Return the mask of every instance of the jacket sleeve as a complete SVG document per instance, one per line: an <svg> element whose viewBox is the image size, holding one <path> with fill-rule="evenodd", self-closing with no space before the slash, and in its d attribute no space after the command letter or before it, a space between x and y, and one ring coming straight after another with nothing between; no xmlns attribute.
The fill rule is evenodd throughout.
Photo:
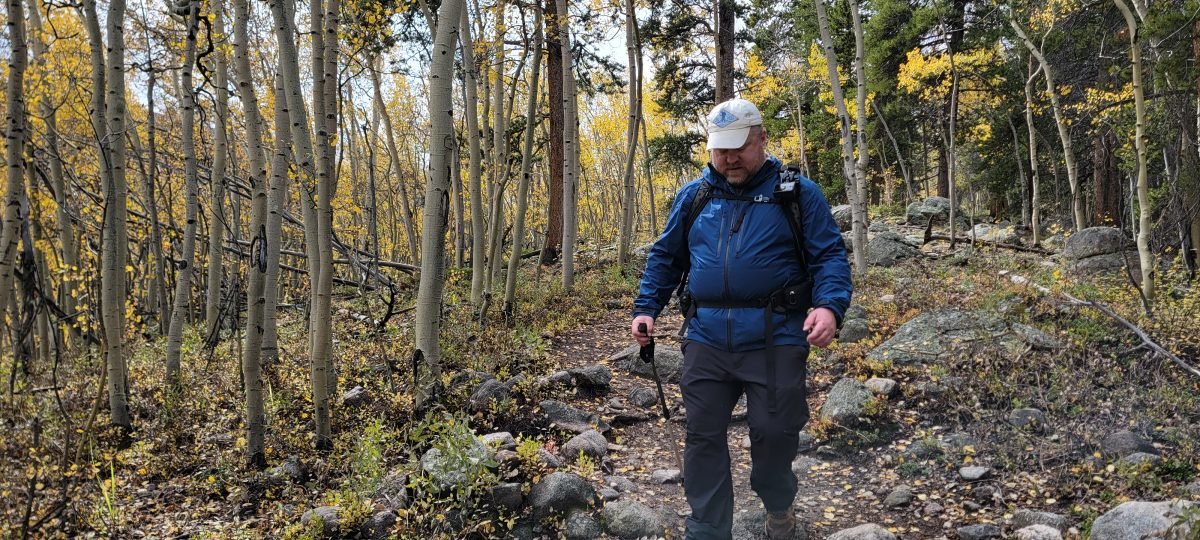
<svg viewBox="0 0 1200 540"><path fill-rule="evenodd" d="M853 289L848 259L840 229L834 220L829 204L819 186L806 178L803 182L802 206L805 243L810 271L813 281L813 307L826 307L834 313L839 327L850 304Z"/></svg>
<svg viewBox="0 0 1200 540"><path fill-rule="evenodd" d="M639 294L634 303L633 316L648 315L656 318L670 301L671 295L680 282L689 265L685 216L702 180L695 180L681 188L676 197L662 233L653 245L648 255L645 269L640 282Z"/></svg>

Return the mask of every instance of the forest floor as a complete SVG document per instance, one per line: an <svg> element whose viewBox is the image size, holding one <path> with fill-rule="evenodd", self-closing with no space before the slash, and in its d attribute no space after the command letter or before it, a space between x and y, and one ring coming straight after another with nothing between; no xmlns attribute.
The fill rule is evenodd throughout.
<svg viewBox="0 0 1200 540"><path fill-rule="evenodd" d="M485 503L487 489L502 481L531 485L549 471L537 463L540 449L555 454L571 435L553 428L537 414L541 400L558 399L602 417L637 386L653 388L653 382L624 372L611 358L630 345L628 310L636 290L636 271L626 276L598 264L581 265L576 292L563 296L554 273L530 272L523 281L515 320L478 325L463 301L469 280L459 271L449 273L444 344L444 411L424 418L411 413L411 313L402 314L382 334L363 324L361 314L379 313L385 300L344 290L337 306L338 394L343 398L361 385L365 399L336 401L332 452L314 451L303 314L288 310L280 325L281 358L268 369L268 471L247 467L237 333L232 333L216 350L204 351L194 330L185 338L185 386L173 394L162 383L163 341L151 338L135 344L130 362L135 426L132 445L125 449L104 429L103 362L91 352L58 367L34 366L26 391L8 396L0 415L6 434L0 441L0 537L29 537L206 538L319 538L300 516L319 506L335 506L346 538L360 537L360 526L382 508L382 491L406 500L388 531L399 538L510 537L516 529L557 538L562 522L533 522L528 506L514 513ZM811 420L805 430L815 440L792 465L801 480L795 508L812 539L864 523L879 523L904 539L954 538L959 526L993 522L1010 534L1017 510L1049 511L1065 516L1075 537L1084 537L1094 519L1123 501L1194 498L1200 463L1200 380L1146 350L1136 336L1097 311L1063 302L1058 292L1103 302L1144 329L1169 351L1192 360L1200 349L1200 293L1180 270L1165 269L1154 319L1144 316L1136 293L1122 278L1074 281L1053 258L988 248L950 252L938 241L923 248L926 256L887 268L872 268L856 285L854 304L864 309L870 332L864 340L814 350L808 362ZM652 482L653 471L677 467L670 444L682 445L683 425L658 418L657 406L645 408L646 420L612 428L607 463L562 465L601 488L614 473L636 484L627 495L668 516L668 535L679 538L687 508L680 485ZM1004 322L1038 329L1063 346L990 349L969 343L950 350L937 362L910 365L869 356L916 317L950 309L997 314ZM419 462L431 447L457 455L479 435L507 430L516 437L518 460L497 469L474 467L464 487L449 491L433 489ZM820 419L821 408L838 380L895 379L899 392L874 401L859 425L843 425ZM735 420L729 433L738 523L750 520L762 506L750 488L746 423ZM608 396L583 399L571 388L547 388L537 383L558 370L607 364L613 376ZM1102 452L1105 438L1124 429L1140 435L1163 459L1151 465L1126 464ZM474 371L514 382L511 399L499 406L468 412ZM1017 428L1009 421L1014 409L1038 408L1045 416L1040 430ZM657 326L661 347L671 346L681 318L668 315ZM976 481L959 477L962 465L988 466L990 474ZM1050 288L1049 294L1011 280L1015 273ZM911 500L892 506L883 502L907 487ZM681 403L677 385L664 385L671 404Z"/></svg>

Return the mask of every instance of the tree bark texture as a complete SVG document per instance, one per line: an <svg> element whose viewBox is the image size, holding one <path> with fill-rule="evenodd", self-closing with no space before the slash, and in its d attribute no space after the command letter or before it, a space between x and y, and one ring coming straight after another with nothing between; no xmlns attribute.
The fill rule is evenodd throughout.
<svg viewBox="0 0 1200 540"><path fill-rule="evenodd" d="M433 395L440 378L440 366L441 352L439 343L444 271L445 234L448 220L450 168L455 162L448 153L454 149L453 103L452 94L454 47L457 42L460 25L440 24L435 39L429 75L430 158L425 211L423 215L421 271L416 308L415 347L426 365L417 367L415 376L414 401L417 406L424 406ZM439 21L460 21L463 7L463 0L444 0L438 12Z"/></svg>
<svg viewBox="0 0 1200 540"><path fill-rule="evenodd" d="M517 195L517 209L514 220L513 236L514 240L508 263L503 308L504 313L511 318L515 308L515 294L516 282L525 231L525 224L532 168L534 135L537 125L539 78L541 62L543 38L542 25L542 13L539 8L535 15L533 52L533 61L530 66L529 95L527 99L526 122L522 151L521 175Z"/></svg>
<svg viewBox="0 0 1200 540"><path fill-rule="evenodd" d="M563 220L562 211L562 183L558 180L564 177L563 167L565 162L563 141L564 123L563 108L552 105L549 109L549 182L548 182L546 234L540 257L540 265L550 265L557 261L562 249ZM557 0L545 0L545 18L547 66L547 103L558 104L563 102L563 78L557 75L563 72L561 41L559 37L559 28Z"/></svg>
<svg viewBox="0 0 1200 540"><path fill-rule="evenodd" d="M181 99L181 142L185 163L185 194L186 214L180 266L177 268L175 293L167 339L166 354L166 372L168 384L176 388L180 382L180 363L183 329L190 301L191 284L194 273L195 244L198 215L198 168L194 139L196 103L193 81L193 71L195 63L200 2L193 0L187 4L185 49L181 77L182 94Z"/></svg>

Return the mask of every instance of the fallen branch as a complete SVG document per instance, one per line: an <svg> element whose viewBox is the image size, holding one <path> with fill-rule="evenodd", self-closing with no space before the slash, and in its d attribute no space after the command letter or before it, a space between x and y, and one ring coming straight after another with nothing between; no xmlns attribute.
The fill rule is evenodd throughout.
<svg viewBox="0 0 1200 540"><path fill-rule="evenodd" d="M1200 369L1181 359L1154 341L1145 330L1118 314L1106 305L1093 301L1079 299L1065 292L1058 293L1068 300L1067 305L1091 307L1114 320L1134 333L1142 340L1144 346L1171 361L1187 372L1200 378ZM1023 276L1012 274L1009 279L1015 284L1027 285L1044 294L1051 293L1050 289L1037 284ZM1001 275L1006 275L1008 271L1001 271Z"/></svg>
<svg viewBox="0 0 1200 540"><path fill-rule="evenodd" d="M1024 252L1028 252L1046 255L1053 255L1055 252L1044 248L1019 245L979 239L975 239L972 243L987 245ZM950 236L941 234L926 234L926 242L933 240L939 240L950 241ZM972 242L971 237L957 237L956 242Z"/></svg>

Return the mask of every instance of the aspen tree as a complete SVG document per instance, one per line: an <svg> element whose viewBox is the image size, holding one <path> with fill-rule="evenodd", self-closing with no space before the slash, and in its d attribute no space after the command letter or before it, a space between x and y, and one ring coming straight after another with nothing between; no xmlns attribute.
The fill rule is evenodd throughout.
<svg viewBox="0 0 1200 540"><path fill-rule="evenodd" d="M215 344L219 339L221 288L224 275L222 257L222 238L226 229L230 229L224 209L224 197L226 189L225 175L228 156L228 144L226 120L228 116L228 68L224 47L218 46L214 49L215 85L215 103L213 123L213 159L210 176L210 209L207 266L205 335ZM215 8L215 32L224 38L226 32L223 5Z"/></svg>
<svg viewBox="0 0 1200 540"><path fill-rule="evenodd" d="M1150 244L1152 207L1149 195L1147 143L1146 138L1146 113L1143 74L1141 23L1146 19L1148 8L1142 0L1114 0L1125 19L1131 47L1130 52L1132 72L1132 83L1135 101L1135 146L1138 167L1137 172L1136 187L1138 214L1139 219L1136 239L1141 269L1141 292L1146 302L1153 302L1155 298L1155 285L1154 260Z"/></svg>
<svg viewBox="0 0 1200 540"><path fill-rule="evenodd" d="M575 247L577 236L577 215L576 194L578 171L578 132L576 82L574 75L574 64L569 26L569 14L567 0L556 0L560 43L562 54L563 108L564 114L563 139L564 153L564 171L562 181L563 230L562 251L562 281L564 291L569 294L573 291Z"/></svg>
<svg viewBox="0 0 1200 540"><path fill-rule="evenodd" d="M451 167L456 164L449 152L454 148L453 102L452 94L454 51L460 26L451 23L461 18L462 0L444 0L439 8L438 19L447 23L440 25L435 36L429 75L430 156L426 192L426 207L423 215L421 268L416 310L415 340L416 352L423 360L423 366L418 366L415 375L414 402L419 407L424 407L432 397L440 378L441 349L439 344L444 273L445 234L448 220Z"/></svg>
<svg viewBox="0 0 1200 540"><path fill-rule="evenodd" d="M196 104L193 82L193 71L196 60L196 45L200 2L192 0L181 6L186 26L185 49L181 75L181 85L183 92L181 99L181 144L185 161L185 194L186 214L180 266L177 270L175 294L168 332L166 351L166 374L168 383L175 388L180 382L180 362L183 328L189 304L192 279L194 272L195 241L198 215L198 168L194 138L194 124Z"/></svg>
<svg viewBox="0 0 1200 540"><path fill-rule="evenodd" d="M533 59L530 69L526 115L526 121L522 152L521 176L518 188L517 209L514 220L513 236L514 240L508 263L504 298L503 311L506 317L511 318L514 312L516 280L521 256L520 254L525 232L526 213L528 208L528 197L531 180L534 135L537 125L539 78L543 43L542 20L542 9L536 8L534 27Z"/></svg>
<svg viewBox="0 0 1200 540"><path fill-rule="evenodd" d="M238 92L246 117L246 154L250 162L247 178L251 188L250 260L247 266L247 312L245 338L241 367L246 403L247 446L246 451L247 463L260 469L265 467L265 411L262 374L263 338L266 331L265 314L275 312L275 303L267 303L266 292L271 261L267 255L272 246L278 253L278 235L272 242L265 225L268 200L265 188L266 176L263 148L263 120L260 115L257 93L251 73L248 33L249 15L249 0L234 0L234 29L235 75ZM279 140L287 141L286 105L277 83L275 109L277 152Z"/></svg>

